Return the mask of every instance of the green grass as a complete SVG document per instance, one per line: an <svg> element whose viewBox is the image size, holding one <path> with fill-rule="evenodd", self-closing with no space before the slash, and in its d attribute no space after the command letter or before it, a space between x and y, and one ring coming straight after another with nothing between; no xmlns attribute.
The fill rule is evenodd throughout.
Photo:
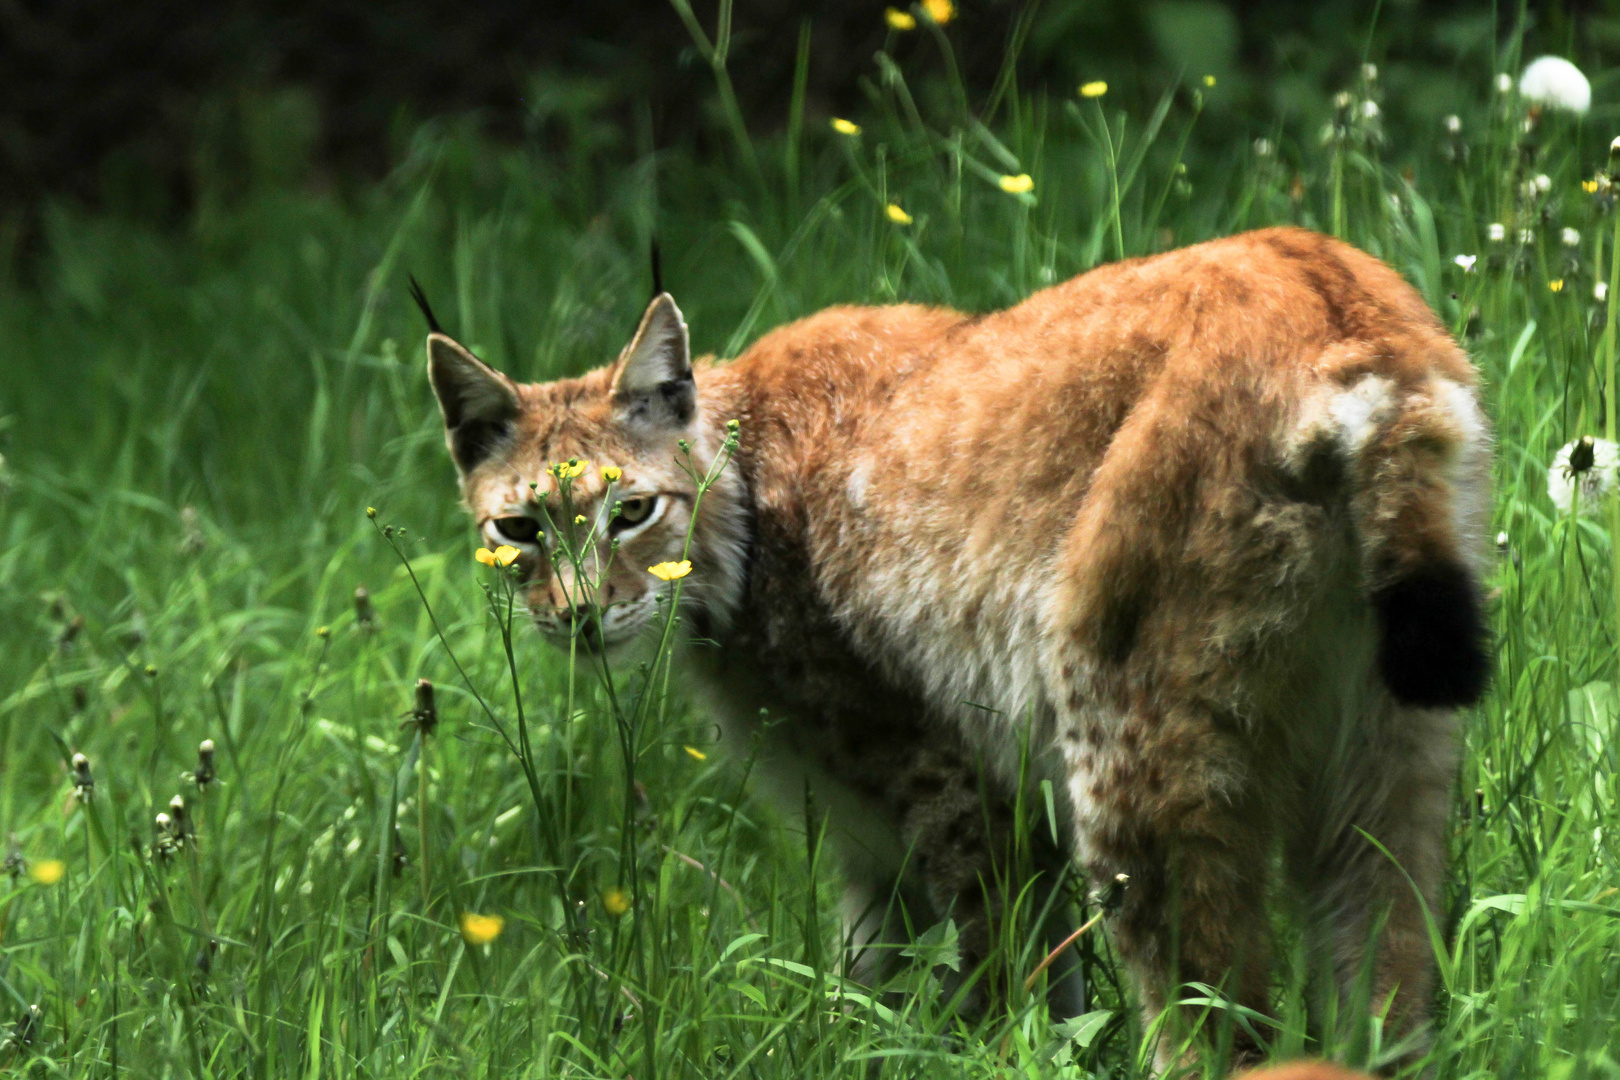
<svg viewBox="0 0 1620 1080"><path fill-rule="evenodd" d="M917 300L991 309L1104 261L1283 221L1336 232L1397 265L1455 329L1481 367L1498 440L1496 525L1509 539L1493 584L1501 660L1492 696L1467 718L1447 908L1433 913L1443 975L1432 1075L1572 1078L1620 1075L1620 936L1617 510L1571 521L1547 500L1546 464L1569 438L1609 430L1615 329L1592 284L1614 274L1618 219L1579 186L1604 164L1610 111L1522 130L1522 107L1477 73L1460 140L1417 125L1379 137L1363 122L1324 142L1315 123L1256 126L1277 148L1263 156L1243 137L1212 148L1196 137L1196 89L1130 109L1119 100L1005 96L972 114L954 89L925 94L880 70L857 138L789 117L790 137L726 143L703 163L676 152L620 166L495 149L454 128L425 128L388 181L345 198L266 183L235 199L210 199L179 234L59 208L50 215L38 283L0 287L0 825L32 868L66 863L54 885L20 872L0 881L0 1018L20 1021L0 1064L36 1076L941 1077L1139 1075L1142 1032L1119 1000L1105 938L1083 940L1095 1014L1082 1032L1055 1029L1027 995L968 1031L944 1016L920 958L897 984L925 991L873 1000L835 978L834 878L813 836L747 797L744 762L723 760L706 722L657 692L610 701L590 668L547 652L518 624L509 667L499 601L483 592L421 361L422 328L402 287L408 270L422 278L450 329L507 372L530 380L579 371L613 357L640 313L655 204L669 282L701 347L732 356L765 329L834 301ZM1275 1054L1350 1052L1316 1042L1302 1005L1303 951L1281 952ZM197 836L167 859L155 856L153 819L180 792ZM403 723L419 677L437 684L438 728L424 739ZM489 946L467 946L456 925L466 911L504 916L505 932ZM201 792L187 779L201 738L217 742L219 783ZM94 797L74 799L71 753L89 756ZM1003 964L1025 972L1039 956L1015 938ZM1032 194L1003 193L996 178L1028 172ZM369 589L375 624L360 626L352 596ZM1526 197L1522 183L1544 172L1551 188Z"/></svg>

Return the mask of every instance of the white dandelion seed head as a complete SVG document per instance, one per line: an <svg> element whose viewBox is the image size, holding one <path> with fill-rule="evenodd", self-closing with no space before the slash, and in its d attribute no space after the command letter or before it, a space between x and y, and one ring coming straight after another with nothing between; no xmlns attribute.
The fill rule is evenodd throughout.
<svg viewBox="0 0 1620 1080"><path fill-rule="evenodd" d="M1488 238L1494 242L1500 242L1504 240L1506 235L1505 226L1500 223L1490 223L1487 228Z"/></svg>
<svg viewBox="0 0 1620 1080"><path fill-rule="evenodd" d="M1532 182L1537 192L1541 193L1545 193L1549 191L1551 187L1551 181L1549 176L1545 174L1539 174L1533 178Z"/></svg>
<svg viewBox="0 0 1620 1080"><path fill-rule="evenodd" d="M1579 487L1579 509L1582 514L1597 514L1601 510L1604 497L1620 489L1620 446L1608 439L1596 438L1593 442L1593 465L1578 476L1569 469L1569 460L1580 440L1570 442L1559 450L1548 470L1548 494L1560 512L1568 514L1574 504L1577 483Z"/></svg>
<svg viewBox="0 0 1620 1080"><path fill-rule="evenodd" d="M1462 127L1462 123L1460 117L1454 113L1445 117L1443 121L1444 130L1448 133L1454 135L1460 133Z"/></svg>
<svg viewBox="0 0 1620 1080"><path fill-rule="evenodd" d="M1255 140L1253 144L1253 151L1257 157L1270 157L1274 152L1274 146L1270 140L1262 137Z"/></svg>
<svg viewBox="0 0 1620 1080"><path fill-rule="evenodd" d="M1505 73L1496 75L1495 86L1498 92L1505 94L1510 92L1513 88L1513 80L1511 76Z"/></svg>
<svg viewBox="0 0 1620 1080"><path fill-rule="evenodd" d="M1608 286L1606 282L1599 281L1594 284L1593 291L1594 300L1600 303L1606 301L1607 292Z"/></svg>
<svg viewBox="0 0 1620 1080"><path fill-rule="evenodd" d="M1564 227L1561 232L1561 239L1563 244L1568 247L1577 247L1580 243L1580 235L1579 231L1572 227Z"/></svg>
<svg viewBox="0 0 1620 1080"><path fill-rule="evenodd" d="M1549 108L1561 109L1578 114L1585 114L1591 106L1591 88L1589 80L1575 65L1560 57L1544 56L1530 62L1519 78L1520 95L1526 99Z"/></svg>
<svg viewBox="0 0 1620 1080"><path fill-rule="evenodd" d="M1458 266L1466 273L1473 272L1477 259L1477 255L1467 254L1460 254L1455 256L1453 261Z"/></svg>
<svg viewBox="0 0 1620 1080"><path fill-rule="evenodd" d="M1367 100L1361 103L1360 111L1363 118L1370 120L1375 119L1380 115L1380 109L1376 102L1371 100Z"/></svg>

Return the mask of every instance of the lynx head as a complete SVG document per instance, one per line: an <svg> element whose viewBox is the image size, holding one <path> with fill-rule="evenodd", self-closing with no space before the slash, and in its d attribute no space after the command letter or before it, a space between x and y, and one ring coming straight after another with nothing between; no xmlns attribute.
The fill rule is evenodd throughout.
<svg viewBox="0 0 1620 1080"><path fill-rule="evenodd" d="M487 546L515 546L530 613L545 637L565 647L573 635L590 648L621 654L651 626L661 625L659 595L674 588L648 571L658 563L689 558L693 571L682 583L682 615L705 634L723 626L741 588L745 519L734 467L703 495L694 525L697 482L722 449L725 419L701 398L689 354L687 328L672 297L661 292L649 305L632 340L613 363L579 378L540 384L517 384L434 327L427 340L429 374L445 423L447 445L459 475L463 497ZM581 554L582 574L563 553L564 544Z"/></svg>

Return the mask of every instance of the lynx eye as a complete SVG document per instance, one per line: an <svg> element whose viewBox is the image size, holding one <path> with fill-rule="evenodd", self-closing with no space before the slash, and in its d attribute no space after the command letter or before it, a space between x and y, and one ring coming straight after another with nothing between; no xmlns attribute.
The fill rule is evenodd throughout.
<svg viewBox="0 0 1620 1080"><path fill-rule="evenodd" d="M541 526L537 520L524 516L512 516L494 519L493 523L495 531L500 537L513 543L534 543L540 534Z"/></svg>
<svg viewBox="0 0 1620 1080"><path fill-rule="evenodd" d="M618 505L618 512L611 524L613 531L619 531L633 527L646 521L652 514L657 502L656 496L641 496L621 500Z"/></svg>

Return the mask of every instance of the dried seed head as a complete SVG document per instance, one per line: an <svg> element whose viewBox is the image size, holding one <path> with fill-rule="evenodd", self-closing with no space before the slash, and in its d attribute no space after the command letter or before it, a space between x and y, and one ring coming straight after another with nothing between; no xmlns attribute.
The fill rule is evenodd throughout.
<svg viewBox="0 0 1620 1080"><path fill-rule="evenodd" d="M82 804L90 802L93 795L94 781L89 760L83 753L75 753L71 760L74 785L74 796Z"/></svg>
<svg viewBox="0 0 1620 1080"><path fill-rule="evenodd" d="M424 678L417 681L415 689L415 705L407 715L406 726L415 726L424 737L433 734L438 722L434 684L429 680Z"/></svg>
<svg viewBox="0 0 1620 1080"><path fill-rule="evenodd" d="M1590 435L1582 437L1572 449L1569 457L1568 466L1569 473L1577 475L1584 473L1593 467L1595 460L1595 438Z"/></svg>
<svg viewBox="0 0 1620 1080"><path fill-rule="evenodd" d="M200 791L205 791L209 786L217 781L215 766L215 745L212 739L205 739L198 746L198 765L192 772L181 773L181 778L196 785Z"/></svg>
<svg viewBox="0 0 1620 1080"><path fill-rule="evenodd" d="M353 595L353 600L357 625L363 630L369 630L375 625L376 617L375 610L372 604L368 590L363 586L357 586Z"/></svg>

